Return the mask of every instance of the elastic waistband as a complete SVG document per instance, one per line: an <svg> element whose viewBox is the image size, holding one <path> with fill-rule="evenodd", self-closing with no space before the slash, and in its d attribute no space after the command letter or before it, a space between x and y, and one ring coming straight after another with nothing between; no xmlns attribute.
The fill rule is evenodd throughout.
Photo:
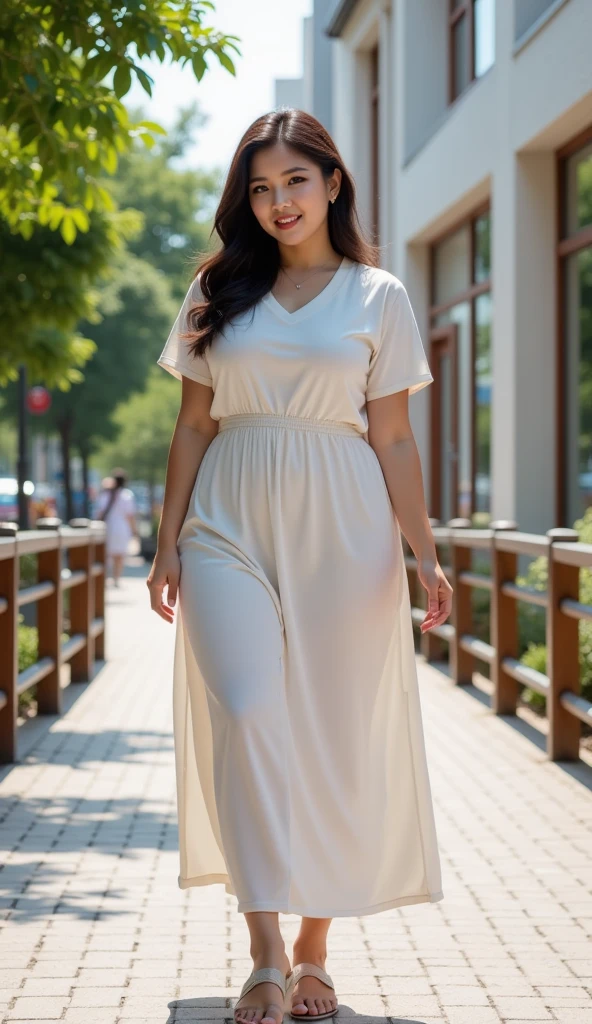
<svg viewBox="0 0 592 1024"><path fill-rule="evenodd" d="M327 419L319 420L308 417L300 417L275 414L235 414L219 418L219 431L225 430L236 427L248 426L263 427L281 427L292 429L335 434L340 434L348 436L363 438L363 434L352 424Z"/></svg>

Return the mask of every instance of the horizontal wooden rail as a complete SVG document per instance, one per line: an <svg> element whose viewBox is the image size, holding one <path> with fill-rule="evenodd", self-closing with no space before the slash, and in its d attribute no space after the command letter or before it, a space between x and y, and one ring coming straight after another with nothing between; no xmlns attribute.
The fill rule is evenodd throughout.
<svg viewBox="0 0 592 1024"><path fill-rule="evenodd" d="M17 759L18 698L26 690L35 686L39 714L62 714L62 666L70 662L72 682L90 681L94 674L96 661L105 656L105 523L83 519L74 520L64 526L58 518L39 520L35 530L19 531L16 524L0 523L0 761L6 763ZM18 630L20 609L33 604L37 609L38 655L36 663L18 671ZM37 555L37 583L20 588L20 560L23 555ZM69 638L64 641L63 597L66 591L70 591L69 612Z"/></svg>
<svg viewBox="0 0 592 1024"><path fill-rule="evenodd" d="M545 696L549 723L547 749L551 760L573 760L578 759L582 722L592 727L592 703L580 695L579 642L579 620L592 621L592 606L579 601L579 578L581 568L592 568L592 545L581 544L576 531L561 528L550 530L545 536L518 532L516 524L507 521L493 522L488 529L474 529L468 520L455 519L443 526L435 520L430 520L438 551L444 550L449 564L444 571L454 590L451 621L422 634L419 641L421 651L429 661L443 656L442 642L447 643L452 677L457 684L471 683L476 660L489 664L493 686L492 707L496 714L516 714L519 685L524 685ZM546 621L547 673L541 673L521 663L518 658L518 602L544 608ZM547 592L516 584L519 554L532 558L543 556L548 559L548 585ZM412 602L412 622L418 627L426 616L425 593L419 584L416 561L406 542L404 553ZM490 591L489 643L474 636L471 594L476 589ZM474 551L489 553L492 574L473 571L472 556ZM413 604L418 591L423 596L424 608Z"/></svg>

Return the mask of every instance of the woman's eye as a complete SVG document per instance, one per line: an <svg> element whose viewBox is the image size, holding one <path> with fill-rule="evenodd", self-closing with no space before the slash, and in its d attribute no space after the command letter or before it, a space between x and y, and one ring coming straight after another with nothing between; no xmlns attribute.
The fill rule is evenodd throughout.
<svg viewBox="0 0 592 1024"><path fill-rule="evenodd" d="M289 184L293 182L300 182L306 180L301 176L296 175L289 180ZM259 185L254 188L252 194L258 194L259 189L265 188L267 187L263 185Z"/></svg>

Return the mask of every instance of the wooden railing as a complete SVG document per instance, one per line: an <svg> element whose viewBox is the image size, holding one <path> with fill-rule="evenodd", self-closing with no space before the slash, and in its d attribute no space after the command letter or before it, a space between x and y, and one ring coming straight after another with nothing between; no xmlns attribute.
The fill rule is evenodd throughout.
<svg viewBox="0 0 592 1024"><path fill-rule="evenodd" d="M40 519L33 530L19 531L14 524L0 524L0 762L9 763L17 759L17 723L19 694L35 685L39 714L62 714L62 665L70 662L70 682L84 682L93 678L96 659L104 659L104 640L105 524L84 519L71 520L69 525L62 525L60 519ZM18 621L20 608L33 603L37 604L38 656L34 664L19 673L18 658ZM20 557L28 554L37 555L37 583L20 588ZM64 628L63 599L65 591L70 591L69 624L69 639L62 643Z"/></svg>
<svg viewBox="0 0 592 1024"><path fill-rule="evenodd" d="M592 568L592 545L580 543L576 531L558 528L539 536L518 532L515 523L504 521L494 522L486 529L472 529L469 520L452 520L445 526L431 520L441 565L454 590L452 614L449 621L420 636L420 651L429 661L441 658L443 643L448 645L450 672L455 684L471 683L476 660L489 664L492 687L492 710L497 714L516 714L520 683L545 696L548 720L547 750L550 760L576 760L579 755L582 722L592 727L592 704L580 695L579 620L592 620L592 606L579 602L580 568ZM544 607L547 654L546 675L519 662L518 601ZM544 556L548 561L548 583L546 592L516 584L519 554L531 557ZM476 587L490 592L489 643L473 635L472 591ZM414 624L419 625L425 616L426 608L414 606L420 592L426 594L417 578L415 558L405 543L405 560L408 574ZM488 552L491 558L491 575L474 572L472 568L472 552ZM441 548L447 548L449 565L441 556Z"/></svg>

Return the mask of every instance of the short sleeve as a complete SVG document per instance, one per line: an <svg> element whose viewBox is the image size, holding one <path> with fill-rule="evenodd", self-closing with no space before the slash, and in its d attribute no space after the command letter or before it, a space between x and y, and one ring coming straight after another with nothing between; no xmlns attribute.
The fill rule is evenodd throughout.
<svg viewBox="0 0 592 1024"><path fill-rule="evenodd" d="M127 489L126 498L126 514L131 515L137 515L137 506L135 497L134 493L131 489Z"/></svg>
<svg viewBox="0 0 592 1024"><path fill-rule="evenodd" d="M388 285L384 306L378 344L370 359L367 383L366 400L371 400L408 389L411 395L433 381L417 324L406 289L397 278Z"/></svg>
<svg viewBox="0 0 592 1024"><path fill-rule="evenodd" d="M203 299L198 279L196 277L191 283L184 300L157 364L180 380L184 375L203 384L212 386L212 377L206 356L190 356L188 348L192 342L179 336L190 328L187 319L190 309Z"/></svg>

